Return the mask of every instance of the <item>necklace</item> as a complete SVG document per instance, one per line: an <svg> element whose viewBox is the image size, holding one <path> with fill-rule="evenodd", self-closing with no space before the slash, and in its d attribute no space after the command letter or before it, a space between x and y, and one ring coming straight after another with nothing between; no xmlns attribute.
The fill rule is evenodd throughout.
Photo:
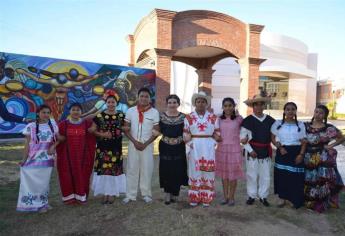
<svg viewBox="0 0 345 236"><path fill-rule="evenodd" d="M167 111L166 114L167 116L171 117L175 117L179 115L179 114L178 110L177 112L171 112Z"/></svg>
<svg viewBox="0 0 345 236"><path fill-rule="evenodd" d="M73 118L69 118L67 119L71 122L70 123L74 124L78 124L82 122L82 119L80 118L76 120L71 119Z"/></svg>

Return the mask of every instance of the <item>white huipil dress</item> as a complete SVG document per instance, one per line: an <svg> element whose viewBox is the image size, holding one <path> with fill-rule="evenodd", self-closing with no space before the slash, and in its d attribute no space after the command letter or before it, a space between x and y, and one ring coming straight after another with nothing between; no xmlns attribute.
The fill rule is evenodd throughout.
<svg viewBox="0 0 345 236"><path fill-rule="evenodd" d="M189 179L188 181L189 187L188 196L191 204L195 204L199 203L210 204L215 196L215 150L216 142L212 137L213 133L219 130L217 119L217 116L207 111L203 116L199 116L195 111L186 116L184 123L184 133L193 136L190 142L186 143L186 147L188 167L188 175Z"/></svg>

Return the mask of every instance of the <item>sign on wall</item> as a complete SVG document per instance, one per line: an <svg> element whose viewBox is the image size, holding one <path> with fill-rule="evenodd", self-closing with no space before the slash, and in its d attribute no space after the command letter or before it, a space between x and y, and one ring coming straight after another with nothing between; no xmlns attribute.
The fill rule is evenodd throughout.
<svg viewBox="0 0 345 236"><path fill-rule="evenodd" d="M96 104L102 97L106 90L110 89L115 91L119 95L120 99L117 109L125 112L130 107L135 105L137 92L142 87L147 87L152 90L153 98L153 103L155 98L155 71L146 69L114 65L40 57L0 52L0 134L11 134L20 133L25 125L25 119L35 119L36 115L35 112L37 107L43 104L49 105L52 109L52 114L55 120L59 121L65 119L68 115L68 108L71 103L77 102L82 104L84 115L91 114L99 109Z"/></svg>

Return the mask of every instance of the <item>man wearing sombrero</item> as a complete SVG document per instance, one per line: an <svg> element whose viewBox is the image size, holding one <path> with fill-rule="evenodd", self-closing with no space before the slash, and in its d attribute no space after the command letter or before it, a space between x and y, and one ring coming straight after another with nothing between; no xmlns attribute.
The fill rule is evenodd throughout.
<svg viewBox="0 0 345 236"><path fill-rule="evenodd" d="M187 115L184 121L184 139L186 144L186 148L188 164L189 189L188 193L189 201L191 206L197 206L200 202L204 207L208 207L215 196L215 145L216 143L213 137L217 137L216 132L220 132L217 126L217 116L207 110L211 102L211 97L202 92L197 93L192 96L192 103L195 107L195 111Z"/></svg>
<svg viewBox="0 0 345 236"><path fill-rule="evenodd" d="M241 140L249 140L244 145L246 160L247 191L248 196L246 204L252 205L257 197L259 197L261 203L267 207L270 205L267 200L267 197L269 193L270 181L270 172L272 151L271 144L271 136L270 129L275 120L270 116L263 113L266 105L271 99L263 94L256 95L251 99L244 101L245 104L253 109L253 114L246 117L243 121L241 129Z"/></svg>

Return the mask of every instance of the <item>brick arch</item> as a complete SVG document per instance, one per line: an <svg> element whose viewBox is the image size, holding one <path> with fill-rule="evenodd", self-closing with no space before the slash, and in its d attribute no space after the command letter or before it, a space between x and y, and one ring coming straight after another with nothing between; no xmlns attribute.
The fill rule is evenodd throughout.
<svg viewBox="0 0 345 236"><path fill-rule="evenodd" d="M246 28L246 24L230 16L221 13L210 11L191 10L191 11L178 12L173 19L172 26L172 49L177 50L182 49L187 47L206 46L222 48L232 54L237 58L241 58L245 56L246 52L246 39L247 35Z"/></svg>
<svg viewBox="0 0 345 236"><path fill-rule="evenodd" d="M177 61L185 63L195 68L195 69L204 68L212 68L216 63L225 58L231 57L236 58L236 56L229 52L225 50L224 51L224 52L215 56L206 58L194 58L179 56L178 55L179 50L178 49L173 57L172 55L172 60L175 61ZM218 47L211 47L213 48L217 48ZM198 48L201 46L200 44ZM208 46L206 47L210 47L212 46ZM222 49L223 48L218 48L220 49ZM184 49L179 49L182 50Z"/></svg>
<svg viewBox="0 0 345 236"><path fill-rule="evenodd" d="M211 93L212 75L214 71L212 67L216 62L226 57L231 56L236 57L241 68L241 96L240 100L243 101L257 92L259 84L259 65L265 60L260 57L260 34L264 27L260 25L243 23L243 22L226 14L204 10L194 10L179 12L160 9L155 9L141 20L135 30L133 35L128 35L127 40L129 44L130 54L129 65L133 65L143 67L154 66L152 68L156 70L156 90L157 101L156 105L158 109L164 109L165 105L163 98L170 93L170 83L171 61L174 60L181 61L194 66L197 70L199 85L199 89ZM200 57L200 53L187 53L176 55L176 52L191 47L199 47L201 50L201 46L214 47L223 49L226 52L212 53ZM150 57L142 54L150 51Z"/></svg>

